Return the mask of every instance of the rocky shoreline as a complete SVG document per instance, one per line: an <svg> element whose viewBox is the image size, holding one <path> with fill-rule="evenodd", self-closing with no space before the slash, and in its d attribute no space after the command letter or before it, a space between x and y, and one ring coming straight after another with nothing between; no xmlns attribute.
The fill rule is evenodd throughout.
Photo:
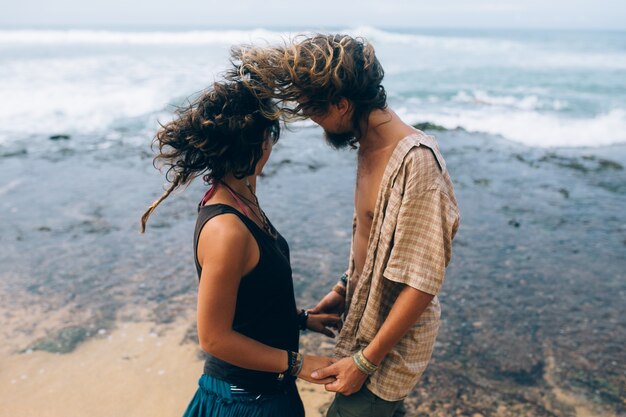
<svg viewBox="0 0 626 417"><path fill-rule="evenodd" d="M542 149L517 145L494 137L457 130L431 130L439 141L455 184L463 221L455 243L453 259L441 297L444 319L432 363L407 402L413 416L617 416L626 414L626 358L623 346L625 341L626 249L626 147ZM51 359L74 356L83 346L98 340L126 323L151 322L158 326L179 325L193 310L196 285L190 249L196 204L204 186L199 181L160 207L144 236L138 235L138 219L143 209L160 193L162 180L152 167L147 147L127 140L102 140L75 137L52 140L43 137L45 151L37 152L37 140L27 150L0 149L6 176L0 183L1 251L0 298L4 344L1 354L3 362L55 352ZM354 174L354 154L327 149L316 129L303 128L282 137L259 188L261 204L290 243L297 295L302 306L311 306L333 283L347 260ZM330 354L332 345L314 336L303 337L304 350ZM193 320L185 324L183 349L193 348ZM0 369L0 379L16 379Z"/></svg>

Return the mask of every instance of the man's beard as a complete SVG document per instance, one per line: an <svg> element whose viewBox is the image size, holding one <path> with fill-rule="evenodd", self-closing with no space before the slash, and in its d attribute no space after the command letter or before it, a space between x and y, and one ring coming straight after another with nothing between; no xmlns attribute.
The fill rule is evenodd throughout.
<svg viewBox="0 0 626 417"><path fill-rule="evenodd" d="M337 149L343 149L354 143L355 139L354 133L350 131L346 132L338 133L334 133L324 130L324 136L326 141L332 148Z"/></svg>

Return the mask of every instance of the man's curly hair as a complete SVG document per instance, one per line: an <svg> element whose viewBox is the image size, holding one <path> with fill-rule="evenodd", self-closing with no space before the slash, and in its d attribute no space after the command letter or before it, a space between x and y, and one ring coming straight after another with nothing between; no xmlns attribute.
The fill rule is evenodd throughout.
<svg viewBox="0 0 626 417"><path fill-rule="evenodd" d="M259 99L241 82L226 82L216 83L187 106L178 109L174 120L161 126L152 143L158 148L158 153L154 159L155 167L167 167L166 178L171 184L164 194L149 207L141 218L141 229L144 233L147 220L156 207L177 188L190 182L195 178L204 174L207 181L219 181L231 172L237 179L254 174L255 168L263 153L263 145L266 140L278 141L280 132L279 121L271 99Z"/></svg>
<svg viewBox="0 0 626 417"><path fill-rule="evenodd" d="M241 80L260 99L276 99L281 105L278 113L289 118L303 118L302 109L306 110L308 114L325 114L329 105L338 103L341 98L346 98L353 107L353 128L358 140L362 120L373 110L386 108L386 92L381 83L384 76L383 68L375 55L374 48L366 40L339 34L333 35L318 34L311 37L300 36L280 46L258 47L243 45L231 49L231 61L234 67L227 73L230 80Z"/></svg>

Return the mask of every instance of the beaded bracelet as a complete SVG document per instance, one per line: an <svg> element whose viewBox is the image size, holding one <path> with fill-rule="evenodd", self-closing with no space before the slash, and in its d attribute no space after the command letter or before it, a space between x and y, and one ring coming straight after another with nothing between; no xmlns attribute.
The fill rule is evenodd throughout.
<svg viewBox="0 0 626 417"><path fill-rule="evenodd" d="M301 371L303 366L303 356L298 352L296 352L296 361L291 373L292 376L297 377Z"/></svg>
<svg viewBox="0 0 626 417"><path fill-rule="evenodd" d="M352 356L352 358L358 368L364 373L368 375L375 373L378 368L378 366L369 361L363 354L363 350L360 350Z"/></svg>
<svg viewBox="0 0 626 417"><path fill-rule="evenodd" d="M297 377L301 371L303 366L303 356L299 352L287 351L288 357L288 366L286 370L282 372L277 375L277 379L282 382L285 378L285 375L289 375L292 376Z"/></svg>
<svg viewBox="0 0 626 417"><path fill-rule="evenodd" d="M287 351L288 357L288 365L287 369L281 374L291 375L296 365L297 359L297 353L292 351Z"/></svg>

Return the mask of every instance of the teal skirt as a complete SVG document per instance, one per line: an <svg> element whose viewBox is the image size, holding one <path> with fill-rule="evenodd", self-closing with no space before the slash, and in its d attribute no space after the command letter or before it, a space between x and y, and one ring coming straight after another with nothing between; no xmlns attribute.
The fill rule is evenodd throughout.
<svg viewBox="0 0 626 417"><path fill-rule="evenodd" d="M182 417L304 417L304 408L295 384L289 387L285 393L275 394L254 394L233 386L226 382L205 374L199 378L199 387Z"/></svg>

